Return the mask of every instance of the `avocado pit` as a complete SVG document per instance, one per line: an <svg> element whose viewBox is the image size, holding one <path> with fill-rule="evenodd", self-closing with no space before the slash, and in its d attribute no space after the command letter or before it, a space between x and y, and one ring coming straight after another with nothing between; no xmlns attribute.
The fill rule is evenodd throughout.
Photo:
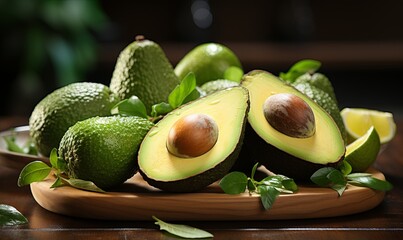
<svg viewBox="0 0 403 240"><path fill-rule="evenodd" d="M217 141L218 137L218 127L216 121L211 117L205 114L196 113L185 116L176 121L172 126L169 132L166 144L168 151L172 154L178 157L184 158L188 158L197 157L207 152L213 148Z"/></svg>
<svg viewBox="0 0 403 240"><path fill-rule="evenodd" d="M282 133L288 136L296 138L305 138L313 136L315 132L315 120L313 112L310 106L301 98L293 94L285 93L279 93L270 96L266 99L263 105L263 109L264 115L267 121L273 128Z"/></svg>

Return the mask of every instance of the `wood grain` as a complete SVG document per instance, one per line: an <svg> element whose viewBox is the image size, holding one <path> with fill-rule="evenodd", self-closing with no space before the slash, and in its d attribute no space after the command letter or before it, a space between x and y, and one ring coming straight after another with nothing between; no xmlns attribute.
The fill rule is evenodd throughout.
<svg viewBox="0 0 403 240"><path fill-rule="evenodd" d="M299 186L299 192L292 194L283 194L279 196L270 210L264 210L260 202L259 196L246 193L238 195L229 195L222 192L217 183L212 184L202 192L192 193L165 193L148 185L137 173L133 178L129 179L122 187L113 192L97 193L80 190L71 187L49 188L55 179L48 179L44 181L31 184L31 192L37 203L49 211L65 215L94 219L123 220L152 220L152 214L167 221L180 220L209 221L231 220L229 221L248 220L304 219L342 216L366 211L373 208L383 201L385 193L367 188L349 186L343 195L339 198L336 192L330 189L311 186ZM370 172L380 179L385 179L381 172L371 169Z"/></svg>

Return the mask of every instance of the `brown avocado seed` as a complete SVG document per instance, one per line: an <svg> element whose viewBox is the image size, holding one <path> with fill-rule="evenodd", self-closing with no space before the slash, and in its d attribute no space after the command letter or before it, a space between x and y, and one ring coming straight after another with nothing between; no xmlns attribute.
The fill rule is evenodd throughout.
<svg viewBox="0 0 403 240"><path fill-rule="evenodd" d="M217 124L213 118L205 114L191 114L181 118L174 123L169 132L166 144L168 151L172 154L178 157L186 158L197 157L211 150L217 141L218 137L218 128Z"/></svg>
<svg viewBox="0 0 403 240"><path fill-rule="evenodd" d="M315 132L315 120L313 112L310 106L301 98L293 94L283 93L272 95L267 98L263 105L263 109L264 115L267 121L273 128L282 133L291 137L300 138L304 138L311 137Z"/></svg>

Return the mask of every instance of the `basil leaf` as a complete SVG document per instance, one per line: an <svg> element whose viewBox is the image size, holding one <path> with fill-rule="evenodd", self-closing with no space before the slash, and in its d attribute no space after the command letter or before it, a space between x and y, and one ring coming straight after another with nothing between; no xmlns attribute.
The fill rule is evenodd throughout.
<svg viewBox="0 0 403 240"><path fill-rule="evenodd" d="M26 217L20 213L17 209L12 206L4 204L0 204L0 226L10 226L24 224L28 223L28 221Z"/></svg>
<svg viewBox="0 0 403 240"><path fill-rule="evenodd" d="M71 186L75 188L90 191L95 192L104 193L105 191L95 185L93 182L79 179L69 178L71 179L62 178L62 180L69 184Z"/></svg>
<svg viewBox="0 0 403 240"><path fill-rule="evenodd" d="M155 220L156 220L155 224L160 226L160 230L164 230L174 235L184 238L210 238L214 237L212 234L206 231L186 225L168 223L161 220L154 216L151 217Z"/></svg>
<svg viewBox="0 0 403 240"><path fill-rule="evenodd" d="M55 148L54 147L51 151L49 158L52 168L53 167L57 169L58 169L58 162L57 149Z"/></svg>
<svg viewBox="0 0 403 240"><path fill-rule="evenodd" d="M181 105L182 105L189 102L197 99L200 98L200 92L196 89L194 89L183 101Z"/></svg>
<svg viewBox="0 0 403 240"><path fill-rule="evenodd" d="M245 192L247 186L248 180L247 176L244 173L235 171L230 173L229 173L222 178L219 183L219 185L224 192L228 194L239 194Z"/></svg>
<svg viewBox="0 0 403 240"><path fill-rule="evenodd" d="M262 185L258 186L258 193L259 191L261 201L263 206L266 210L271 208L274 203L276 199L280 194L280 192L273 187L265 185Z"/></svg>
<svg viewBox="0 0 403 240"><path fill-rule="evenodd" d="M331 182L332 181L328 178L328 174L335 169L331 167L326 167L318 169L316 172L314 172L310 178L311 181L319 186L324 187L328 187Z"/></svg>
<svg viewBox="0 0 403 240"><path fill-rule="evenodd" d="M289 190L293 192L296 192L298 189L298 187L294 180L289 178L285 178L287 179L283 179L282 182L283 187L287 190Z"/></svg>
<svg viewBox="0 0 403 240"><path fill-rule="evenodd" d="M237 82L239 83L241 80L244 74L243 70L240 68L236 66L231 66L225 70L224 75L224 79L225 79Z"/></svg>
<svg viewBox="0 0 403 240"><path fill-rule="evenodd" d="M259 165L259 163L255 163L255 164L252 169L251 172L251 177L253 180L257 169Z"/></svg>
<svg viewBox="0 0 403 240"><path fill-rule="evenodd" d="M146 108L144 104L137 96L134 95L129 98L121 101L114 106L111 110L111 114L114 115L118 114L124 116L136 116L148 119Z"/></svg>
<svg viewBox="0 0 403 240"><path fill-rule="evenodd" d="M179 85L175 87L176 88L172 91L168 97L168 102L171 106L174 109L181 105L189 94L190 94L195 90L196 86L196 78L194 73L190 72L184 77Z"/></svg>
<svg viewBox="0 0 403 240"><path fill-rule="evenodd" d="M311 74L315 72L320 68L321 64L319 61L309 59L306 59L299 61L291 66L287 73L280 73L279 77L284 80L288 82L293 82L300 76L306 73L311 73Z"/></svg>
<svg viewBox="0 0 403 240"><path fill-rule="evenodd" d="M352 169L351 165L347 162L348 161L343 160L341 165L338 167L339 169L343 174L345 176L351 173Z"/></svg>
<svg viewBox="0 0 403 240"><path fill-rule="evenodd" d="M393 186L390 182L378 179L370 176L366 176L354 177L348 176L349 183L353 185L362 186L370 188L375 190L384 191L388 191L392 189L394 187Z"/></svg>
<svg viewBox="0 0 403 240"><path fill-rule="evenodd" d="M50 188L56 188L62 186L64 186L65 185L63 181L60 177L57 177L55 181Z"/></svg>
<svg viewBox="0 0 403 240"><path fill-rule="evenodd" d="M162 103L154 104L152 107L151 116L154 117L161 116L159 115L164 115L168 113L173 110L173 109L170 104L163 102Z"/></svg>
<svg viewBox="0 0 403 240"><path fill-rule="evenodd" d="M34 182L36 182L44 180L49 174L52 168L48 166L48 165L41 161L33 161L28 164L24 167L20 173L17 184L19 187L30 184Z"/></svg>

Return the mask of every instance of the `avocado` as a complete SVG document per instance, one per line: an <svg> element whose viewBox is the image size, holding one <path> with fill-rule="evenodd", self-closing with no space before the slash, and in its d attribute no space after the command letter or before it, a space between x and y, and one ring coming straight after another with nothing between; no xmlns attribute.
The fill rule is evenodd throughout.
<svg viewBox="0 0 403 240"><path fill-rule="evenodd" d="M217 43L212 42L208 43L205 43L198 45L187 53L177 64L174 70L177 76L182 80L189 72L193 72L196 76L197 85L200 86L209 81L225 78L225 73L228 68L232 67L236 67L242 70L242 66L240 61L238 57L231 49L224 45Z"/></svg>
<svg viewBox="0 0 403 240"><path fill-rule="evenodd" d="M111 115L110 111L115 104L120 100L117 95L111 92L108 86L99 83L83 82L77 82L62 87L55 90L47 95L36 105L31 114L29 119L30 135L34 142L40 154L44 156L48 156L53 148L57 148L61 139L68 128L77 122L95 116L106 116Z"/></svg>
<svg viewBox="0 0 403 240"><path fill-rule="evenodd" d="M315 74L306 73L297 78L292 84L297 85L301 83L307 83L316 87L327 93L332 99L337 106L338 103L334 89L334 88L331 82L328 77L321 73L313 73Z"/></svg>
<svg viewBox="0 0 403 240"><path fill-rule="evenodd" d="M221 178L229 171L236 161L243 142L244 130L247 120L247 114L249 107L249 100L248 91L241 86L237 86L216 92L183 105L163 117L146 135L140 147L138 158L139 171L145 180L151 185L165 191L174 192L194 192L202 189Z"/></svg>
<svg viewBox="0 0 403 240"><path fill-rule="evenodd" d="M148 131L154 124L146 119L141 117L133 116L121 117L123 116L108 116L106 117L94 117L78 122L68 129L61 140L59 150L59 157L66 162L66 174L71 178L76 178L93 182L97 186L104 190L113 188L121 184L136 173L138 169L137 160L137 155L140 144L142 140Z"/></svg>
<svg viewBox="0 0 403 240"><path fill-rule="evenodd" d="M135 41L128 45L118 56L110 84L110 89L118 95L121 99L125 99L129 98L133 95L137 96L145 105L148 113L150 113L152 105L162 102L167 102L168 96L173 89L180 83L180 79L175 74L172 66L161 47L156 42L146 39L142 36L137 36Z"/></svg>
<svg viewBox="0 0 403 240"><path fill-rule="evenodd" d="M302 83L293 84L294 87L309 97L323 108L333 119L336 123L342 135L345 145L348 141L348 135L343 121L341 115L340 110L337 104L329 94L316 86L306 82L300 82Z"/></svg>
<svg viewBox="0 0 403 240"><path fill-rule="evenodd" d="M200 88L206 95L214 92L220 90L231 87L238 86L239 84L240 83L231 80L225 79L218 79L216 80L210 81L203 84Z"/></svg>
<svg viewBox="0 0 403 240"><path fill-rule="evenodd" d="M310 98L293 87L270 73L262 70L254 70L243 76L241 85L249 90L250 98L250 109L245 134L243 151L247 151L246 155L241 153L244 157L249 155L249 159L240 159L240 161L255 161L260 163L273 173L285 175L296 180L308 180L317 169L327 166L336 166L343 160L345 153L345 145L338 126L327 112Z"/></svg>

